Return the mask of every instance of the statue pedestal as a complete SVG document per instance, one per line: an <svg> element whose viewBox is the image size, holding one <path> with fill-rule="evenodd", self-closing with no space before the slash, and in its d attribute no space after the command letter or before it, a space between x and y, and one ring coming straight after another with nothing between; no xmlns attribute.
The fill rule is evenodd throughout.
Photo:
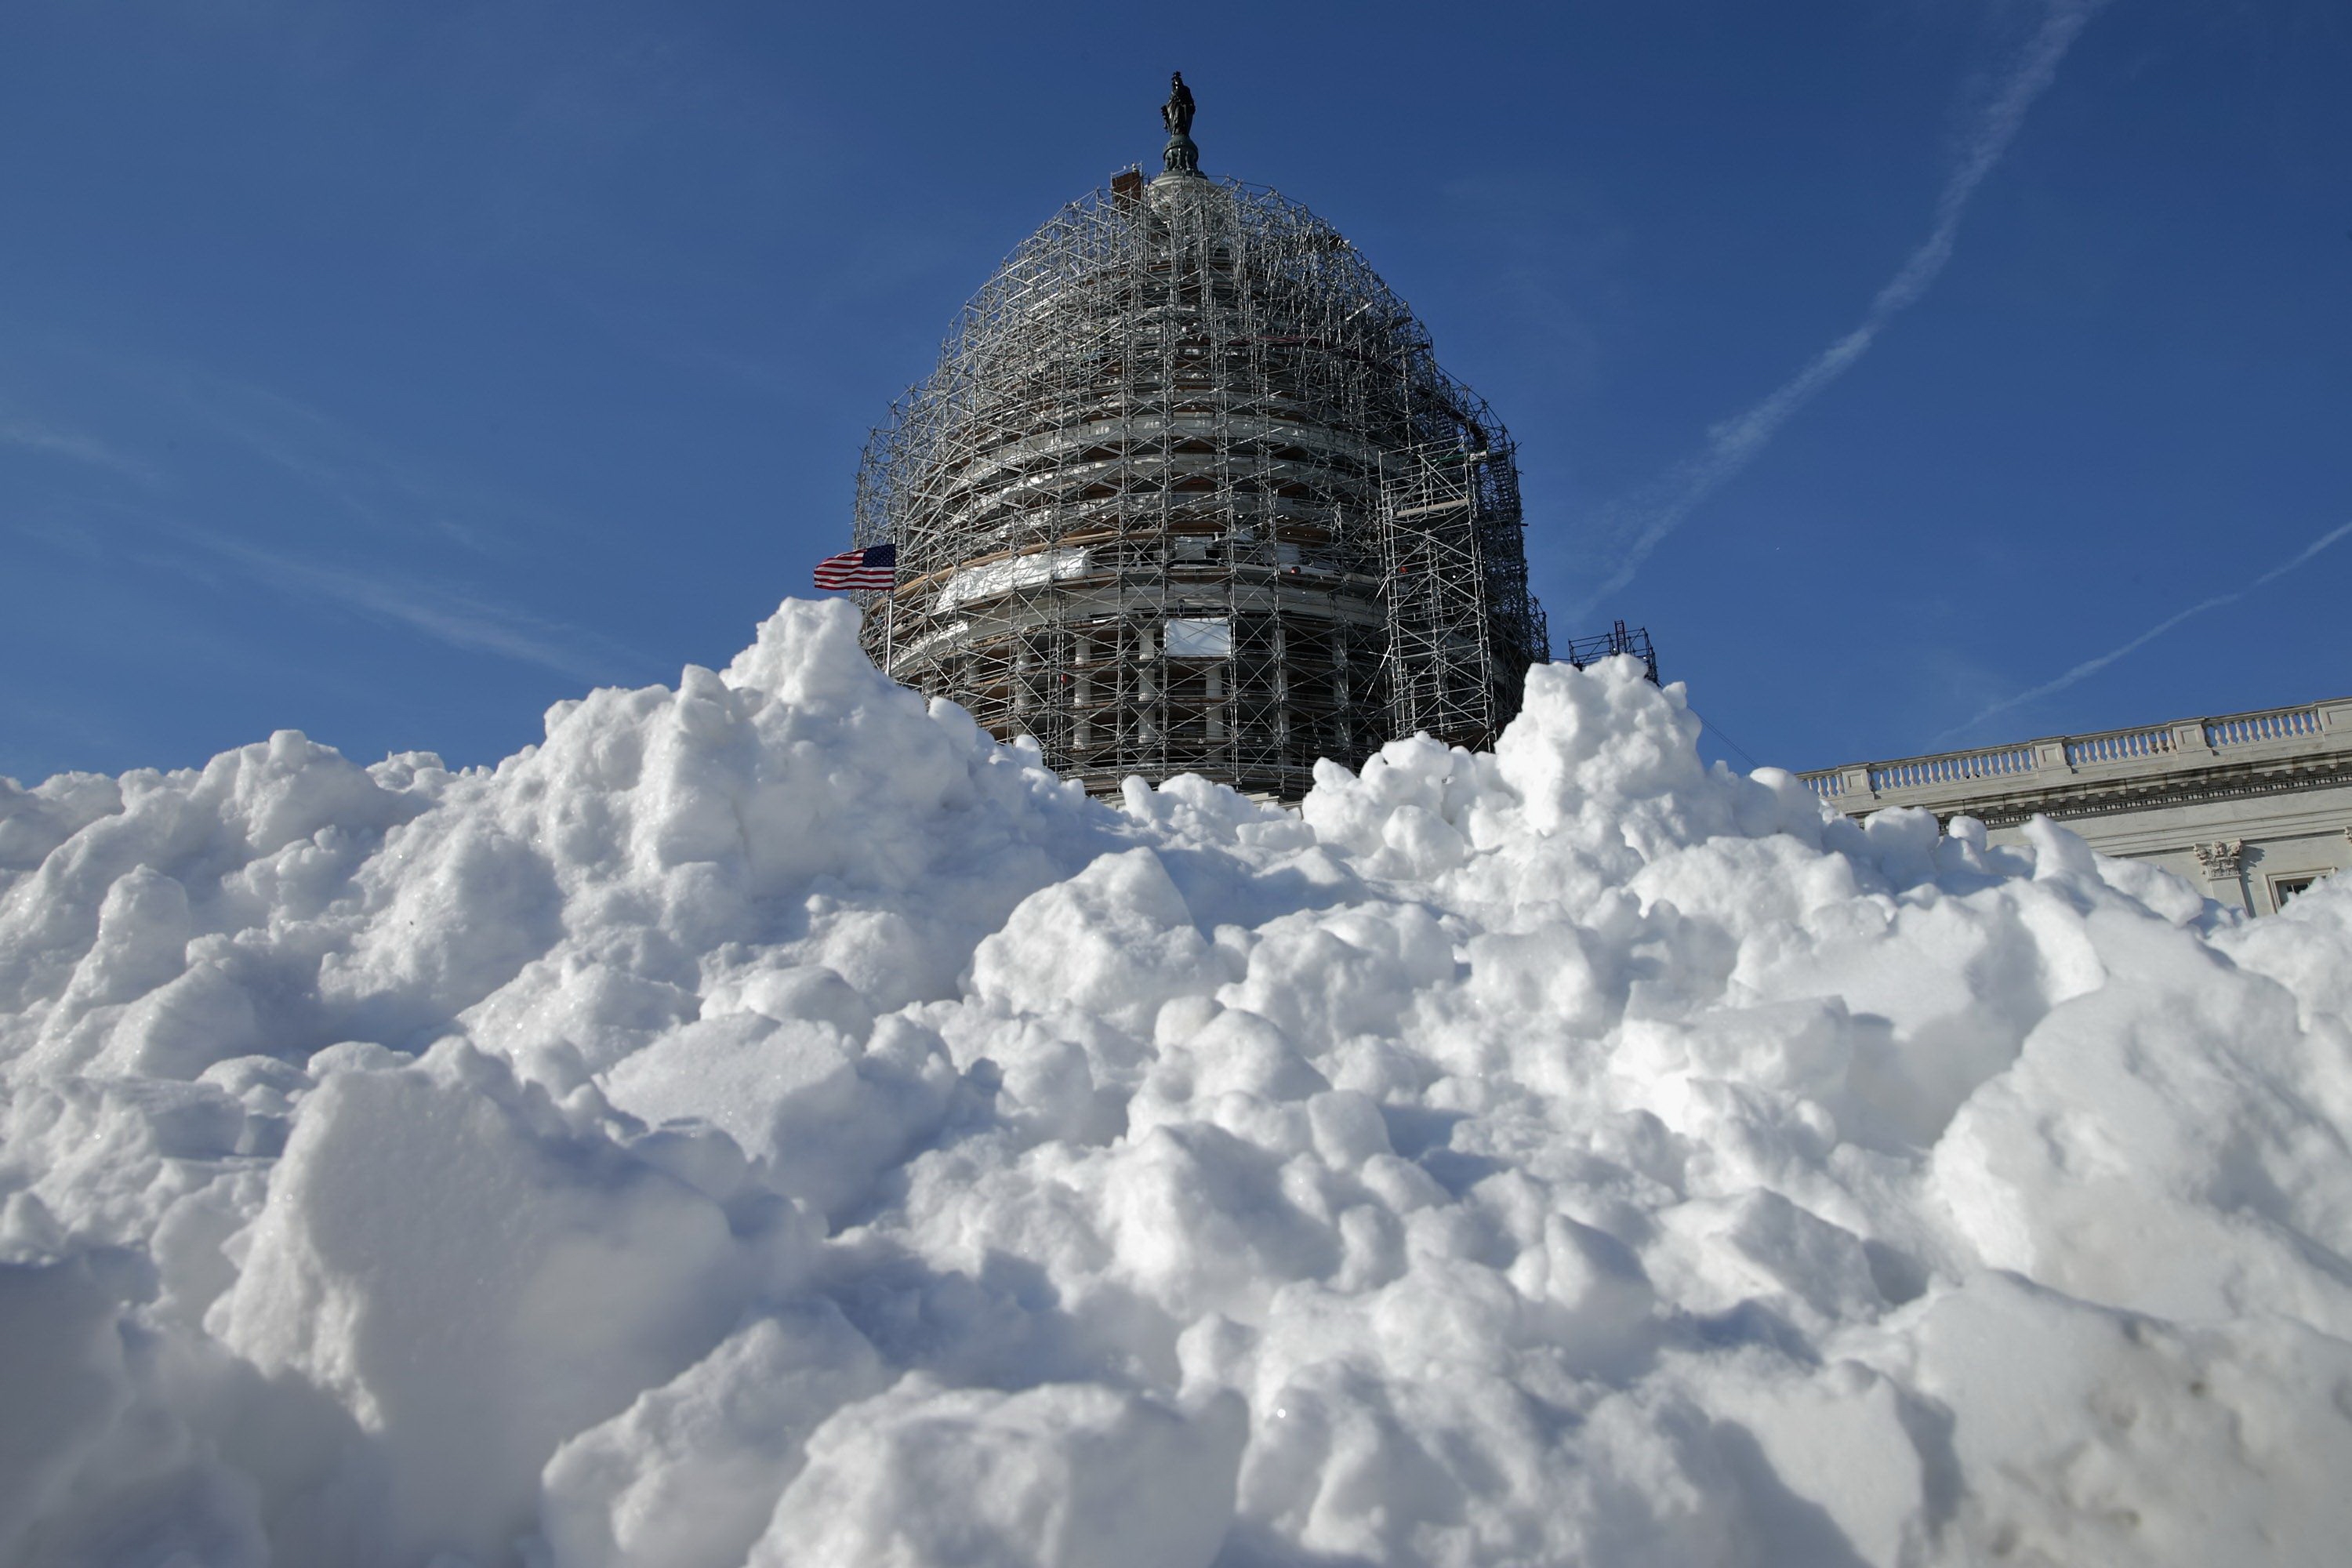
<svg viewBox="0 0 2352 1568"><path fill-rule="evenodd" d="M1171 136L1163 152L1163 169L1165 173L1197 176L1200 173L1198 160L1198 148L1189 136L1180 132Z"/></svg>

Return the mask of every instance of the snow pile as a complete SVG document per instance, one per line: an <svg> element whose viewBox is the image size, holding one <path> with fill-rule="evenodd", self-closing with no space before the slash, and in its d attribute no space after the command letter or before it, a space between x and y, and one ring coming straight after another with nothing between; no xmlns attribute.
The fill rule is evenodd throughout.
<svg viewBox="0 0 2352 1568"><path fill-rule="evenodd" d="M1651 689L1630 663L1535 672L1526 712L1490 757L1405 742L1286 815L1189 779L1101 805L866 665L845 607L789 603L729 670L558 707L543 744L489 771L452 773L424 754L362 768L288 732L189 772L0 787L0 1561L40 1564L971 1564L2315 1563L2352 1534L2352 890L2324 888L2254 924L2046 826L2017 851L1913 813L1836 822L1788 775L1703 771L1678 691Z"/></svg>

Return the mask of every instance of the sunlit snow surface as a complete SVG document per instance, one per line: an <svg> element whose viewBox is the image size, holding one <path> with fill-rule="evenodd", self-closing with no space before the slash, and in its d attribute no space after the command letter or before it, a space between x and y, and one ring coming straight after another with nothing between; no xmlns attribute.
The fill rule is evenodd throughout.
<svg viewBox="0 0 2352 1568"><path fill-rule="evenodd" d="M289 732L186 773L66 778L0 796L0 1561L48 1564L1396 1564L2292 1563L2337 1561L2352 1532L2352 890L2323 886L2279 918L2247 923L2053 828L2007 852L1915 813L1836 823L1789 776L1702 771L1688 712L1625 664L1535 672L1526 712L1490 758L1406 742L1286 815L1190 780L1101 805L866 666L845 606L789 603L730 670L559 708L537 750L469 774L415 755L363 769Z"/></svg>

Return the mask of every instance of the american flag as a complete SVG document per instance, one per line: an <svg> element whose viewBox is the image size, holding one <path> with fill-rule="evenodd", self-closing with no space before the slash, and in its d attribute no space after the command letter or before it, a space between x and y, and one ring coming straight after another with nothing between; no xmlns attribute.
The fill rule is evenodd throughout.
<svg viewBox="0 0 2352 1568"><path fill-rule="evenodd" d="M894 586L896 561L895 544L880 543L838 553L824 560L814 568L814 586L821 590L886 590Z"/></svg>

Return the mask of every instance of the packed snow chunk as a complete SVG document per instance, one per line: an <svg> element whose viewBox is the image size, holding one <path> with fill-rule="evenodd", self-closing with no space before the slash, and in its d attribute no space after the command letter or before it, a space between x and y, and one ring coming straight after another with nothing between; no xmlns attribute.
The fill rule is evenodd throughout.
<svg viewBox="0 0 2352 1568"><path fill-rule="evenodd" d="M89 1458L131 1400L123 1363L117 1301L82 1260L51 1265L0 1264L0 1384L7 1389L8 1415L0 1417L0 1559L17 1562L20 1545L37 1521L57 1511Z"/></svg>
<svg viewBox="0 0 2352 1568"><path fill-rule="evenodd" d="M185 949L194 931L186 890L179 882L142 864L114 881L100 907L95 941L78 964L63 1002L71 1008L131 1001L177 976L185 965Z"/></svg>
<svg viewBox="0 0 2352 1568"><path fill-rule="evenodd" d="M131 1304L145 1291L134 1259L125 1253L107 1250L41 1265L0 1265L0 1384L8 1391L0 1429L0 1560L26 1568L83 1568L86 1564L197 1563L228 1568L268 1568L273 1551L254 1484L215 1451L223 1432L207 1394L216 1387L221 1357L197 1355L141 1321ZM210 1430L194 1430L191 1416L211 1416Z"/></svg>
<svg viewBox="0 0 2352 1568"><path fill-rule="evenodd" d="M2059 1564L2095 1562L2319 1563L2338 1561L2352 1524L2352 1496L2341 1483L2352 1458L2352 1346L2286 1319L2263 1314L2205 1326L2184 1326L2099 1309L1993 1274L1916 1310L1902 1343L1863 1352L1895 1362L1927 1405L1915 1428L1929 1440L1939 1468L1960 1481L1944 1549L1951 1559Z"/></svg>
<svg viewBox="0 0 2352 1568"><path fill-rule="evenodd" d="M1521 714L1497 742L1493 758L1501 783L1516 795L1517 812L1528 828L1539 833L1565 831L1589 845L1605 842L1613 830L1641 854L1730 826L1727 793L1708 789L1695 748L1700 721L1687 710L1679 684L1662 690L1649 684L1640 661L1620 655L1582 672L1565 666L1538 666L1529 671Z"/></svg>
<svg viewBox="0 0 2352 1568"><path fill-rule="evenodd" d="M973 954L972 981L977 994L1017 1010L1046 1012L1066 1006L1097 1014L1133 1031L1148 1026L1161 1003L1179 995L1205 994L1218 984L1208 942L1197 931L1182 897L1156 854L1140 847L1098 859L1072 879L1034 894L1012 913L1003 929L982 942Z"/></svg>
<svg viewBox="0 0 2352 1568"><path fill-rule="evenodd" d="M90 822L123 809L122 791L115 780L90 773L58 774L29 790L12 779L0 778L0 892L4 892L17 874L37 868L53 850Z"/></svg>
<svg viewBox="0 0 2352 1568"><path fill-rule="evenodd" d="M204 961L122 1009L94 1067L109 1076L133 1075L162 1079L194 1079L215 1063L252 1053L262 1045L259 1020L248 992L217 963Z"/></svg>
<svg viewBox="0 0 2352 1568"><path fill-rule="evenodd" d="M1045 1384L1012 1394L979 1389L942 1389L913 1378L889 1394L836 1412L808 1443L808 1465L786 1490L749 1563L759 1568L816 1563L917 1568L1208 1568L1233 1517L1240 1430L1238 1405L1228 1400L1192 1416L1154 1398L1096 1384Z"/></svg>
<svg viewBox="0 0 2352 1568"><path fill-rule="evenodd" d="M738 1568L767 1525L778 1498L799 1468L809 1433L838 1407L882 1392L886 1381L879 1357L830 1302L820 1300L784 1307L758 1317L673 1382L642 1394L626 1412L569 1440L547 1467L541 1511L543 1533L555 1561L570 1568L621 1568L633 1563L662 1564L664 1568Z"/></svg>
<svg viewBox="0 0 2352 1568"><path fill-rule="evenodd" d="M2189 1321L2282 1310L2328 1332L2352 1340L2352 1274L2313 1265L2313 1258L2352 1256L2352 1205L2345 1123L2330 1114L2343 1090L2322 1086L2343 1068L2340 1042L2302 1030L2294 996L2278 984L2242 973L2189 932L2160 922L2101 918L2089 924L2117 982L2056 1008L2034 1029L2015 1068L1979 1089L1934 1152L1935 1185L1980 1258L2088 1300Z"/></svg>
<svg viewBox="0 0 2352 1568"><path fill-rule="evenodd" d="M745 1011L687 1026L633 1055L609 1076L606 1088L617 1107L664 1124L698 1121L718 1127L761 1162L773 1188L830 1215L845 1213L866 1196L875 1181L934 1135L953 1107L961 1080L937 1035L900 1016L887 1018L869 1040L858 1040L830 1023L803 1018L781 1020Z"/></svg>
<svg viewBox="0 0 2352 1568"><path fill-rule="evenodd" d="M206 1319L222 1343L270 1377L290 1376L329 1395L355 1423L341 1464L311 1508L347 1507L335 1544L339 1561L405 1563L442 1547L496 1562L531 1520L540 1472L560 1444L706 1355L782 1263L793 1231L738 1237L720 1202L638 1159L575 1106L560 1106L463 1042L449 1041L412 1068L334 1073L309 1098L247 1238L239 1279ZM349 1499L372 1488L378 1494L362 1509Z"/></svg>
<svg viewBox="0 0 2352 1568"><path fill-rule="evenodd" d="M1802 1564L1929 1561L1937 1514L1949 1504L1937 1490L1949 1482L1949 1467L1939 1447L1933 1468L1911 1435L1927 1413L1893 1381L1854 1359L1816 1367L1795 1365L1768 1354L1753 1353L1717 1363L1688 1363L1709 1419L1712 1443L1743 1497L1759 1561Z"/></svg>
<svg viewBox="0 0 2352 1568"><path fill-rule="evenodd" d="M547 951L561 932L561 893L544 858L492 824L436 815L412 823L391 837L385 857L359 879L373 914L348 952L331 954L321 967L318 986L322 999L343 1013L352 1032L395 1044L457 1015L512 980L528 962Z"/></svg>
<svg viewBox="0 0 2352 1568"><path fill-rule="evenodd" d="M400 797L331 748L318 744L296 731L280 731L265 745L250 745L215 759L205 771L198 793L221 793L224 818L241 826L249 856L259 858L332 826L348 830L387 828L408 813Z"/></svg>
<svg viewBox="0 0 2352 1568"><path fill-rule="evenodd" d="M1015 799L1044 788L1061 795L1065 787L996 749L960 710L932 709L875 672L856 643L856 613L846 602L786 602L720 679L681 690L681 705L699 704L702 744L711 748L723 734L749 743L736 767L698 771L730 783L751 877L761 889L780 889L822 873L905 887L918 880L941 847L921 828L943 816L966 816L985 795ZM681 786L693 782L695 769L677 775Z"/></svg>

